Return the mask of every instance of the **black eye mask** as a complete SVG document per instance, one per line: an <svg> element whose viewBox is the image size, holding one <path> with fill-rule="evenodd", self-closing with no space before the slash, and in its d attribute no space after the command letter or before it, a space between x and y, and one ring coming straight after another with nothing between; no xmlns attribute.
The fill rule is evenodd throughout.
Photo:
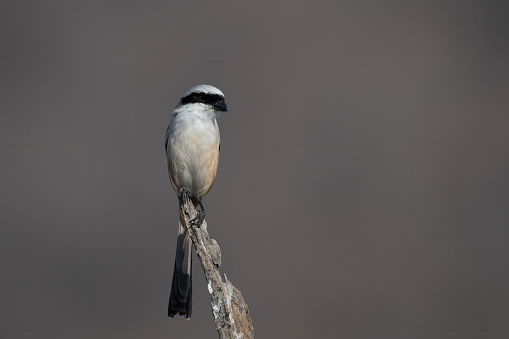
<svg viewBox="0 0 509 339"><path fill-rule="evenodd" d="M201 103L211 105L215 105L219 104L224 101L224 97L220 95L216 94L212 94L200 92L196 93L192 93L182 99L182 103L183 105L193 103Z"/></svg>

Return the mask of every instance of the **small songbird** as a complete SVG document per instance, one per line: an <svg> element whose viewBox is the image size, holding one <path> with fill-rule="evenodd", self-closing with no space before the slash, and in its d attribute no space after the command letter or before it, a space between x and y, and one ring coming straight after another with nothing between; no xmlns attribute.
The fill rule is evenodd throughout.
<svg viewBox="0 0 509 339"><path fill-rule="evenodd" d="M178 196L181 188L186 188L195 207L199 210L198 217L191 221L199 227L203 221L205 216L202 199L210 190L215 180L218 165L220 144L220 134L216 119L220 111L227 111L224 94L218 89L209 85L199 85L189 89L181 98L171 115L171 120L167 130L165 143L169 176L173 187ZM168 317L178 314L190 320L192 307L192 242L189 236L182 213L179 213L179 226L174 270L168 310Z"/></svg>

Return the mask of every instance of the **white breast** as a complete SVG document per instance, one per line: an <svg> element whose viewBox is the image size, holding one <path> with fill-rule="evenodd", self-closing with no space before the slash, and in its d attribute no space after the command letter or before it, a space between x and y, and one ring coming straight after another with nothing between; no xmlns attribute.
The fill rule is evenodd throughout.
<svg viewBox="0 0 509 339"><path fill-rule="evenodd" d="M167 148L168 168L173 187L177 193L182 187L186 187L190 192L193 198L202 198L209 191L213 184L217 171L220 137L219 131L214 110L208 109L205 105L199 104L192 104L175 111L168 130L168 141Z"/></svg>

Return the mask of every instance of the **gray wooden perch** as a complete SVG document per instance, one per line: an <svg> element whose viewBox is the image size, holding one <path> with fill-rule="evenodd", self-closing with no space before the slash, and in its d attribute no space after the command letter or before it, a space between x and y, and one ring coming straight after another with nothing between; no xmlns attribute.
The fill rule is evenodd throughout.
<svg viewBox="0 0 509 339"><path fill-rule="evenodd" d="M240 291L232 285L225 275L223 280L218 268L221 264L221 252L217 242L209 237L206 221L204 220L200 227L190 226L190 220L196 217L197 212L188 196L188 193L184 188L180 190L179 202L180 200L180 208L184 217L188 230L208 282L208 290L211 295L212 312L220 339L247 339L254 338L254 329L247 305L244 300Z"/></svg>

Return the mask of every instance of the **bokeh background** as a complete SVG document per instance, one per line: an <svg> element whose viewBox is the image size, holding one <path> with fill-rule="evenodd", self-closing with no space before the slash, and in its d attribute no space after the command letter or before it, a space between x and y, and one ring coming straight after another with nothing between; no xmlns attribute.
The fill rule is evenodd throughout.
<svg viewBox="0 0 509 339"><path fill-rule="evenodd" d="M218 179L205 201L210 234L222 246L223 271L242 292L250 308L257 338L483 338L509 338L509 142L509 17L505 1L219 1L2 1L0 15L0 338L216 338L205 279L196 257L194 263L194 310L192 321L166 318L177 231L177 200L167 176L164 137L172 109L187 88L200 83L216 85L226 94L230 112L220 115L222 142Z"/></svg>

